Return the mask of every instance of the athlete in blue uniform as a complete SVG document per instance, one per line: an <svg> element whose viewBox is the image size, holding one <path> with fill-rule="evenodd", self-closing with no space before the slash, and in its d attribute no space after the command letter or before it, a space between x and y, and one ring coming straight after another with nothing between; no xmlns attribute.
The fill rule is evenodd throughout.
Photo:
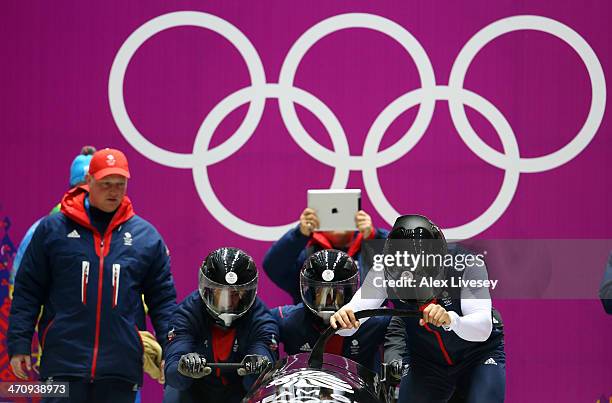
<svg viewBox="0 0 612 403"><path fill-rule="evenodd" d="M417 288L413 298L405 298L405 289L390 284L385 287L376 287L372 277L368 276L362 287L350 302L333 315L330 321L331 325L349 329L360 325L353 315L355 311L377 307L387 297L393 298L396 308L423 311L423 318L404 318L408 353L404 367L400 393L400 402L420 403L448 402L455 391L462 395L468 403L490 403L503 402L505 393L505 357L502 325L499 316L493 311L488 289L483 287L431 287ZM441 230L425 217L416 215L398 217L386 245L393 245L393 239L405 240L411 244L410 251L414 255L425 254L456 257L467 252L457 245L447 245ZM487 280L486 269L483 261L482 265L460 270L456 267L440 267L435 272L439 280L447 280L453 285L460 276L465 280ZM415 280L424 269L420 266L413 271L397 271L401 275ZM364 299L361 294L371 297L378 292L378 298ZM385 280L392 278L385 271ZM437 245L432 249L426 249L432 245Z"/></svg>
<svg viewBox="0 0 612 403"><path fill-rule="evenodd" d="M199 271L199 289L190 295L180 304L169 325L168 341L165 351L165 365L166 383L164 402L239 402L247 392L259 373L274 361L277 348L278 328L267 308L256 296L258 279L257 269L251 257L237 248L221 248L214 251L206 258ZM213 371L207 364L213 362L244 362L245 366L238 371L222 372L218 369Z"/></svg>
<svg viewBox="0 0 612 403"><path fill-rule="evenodd" d="M303 303L275 308L270 311L278 323L280 334L280 340L284 345L285 353L292 354L311 351L320 335L329 325L329 319L332 314L350 300L359 287L359 272L354 260L346 253L332 248L314 253L306 260L300 273L300 292ZM390 318L386 317L377 317L368 321L354 334L345 338L335 335L329 341L326 346L326 352L346 357L378 373L386 329Z"/></svg>

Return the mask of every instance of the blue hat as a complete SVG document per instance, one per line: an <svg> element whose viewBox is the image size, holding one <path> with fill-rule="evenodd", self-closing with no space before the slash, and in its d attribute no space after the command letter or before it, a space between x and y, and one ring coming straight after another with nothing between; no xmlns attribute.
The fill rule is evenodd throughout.
<svg viewBox="0 0 612 403"><path fill-rule="evenodd" d="M92 158L92 155L83 155L81 154L76 157L72 163L70 169L70 187L73 187L83 182L85 182L85 178L88 172L90 162Z"/></svg>

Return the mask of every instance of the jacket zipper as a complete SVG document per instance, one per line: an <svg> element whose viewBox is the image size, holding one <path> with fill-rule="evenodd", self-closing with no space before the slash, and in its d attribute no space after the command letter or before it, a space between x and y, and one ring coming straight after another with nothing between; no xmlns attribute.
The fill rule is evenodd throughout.
<svg viewBox="0 0 612 403"><path fill-rule="evenodd" d="M103 279L104 263L104 240L101 240L100 245L100 261L99 268L98 291L97 307L96 316L96 325L94 345L92 366L91 373L91 377L90 382L94 381L95 374L97 361L99 342L100 330L100 320L101 312L102 292Z"/></svg>

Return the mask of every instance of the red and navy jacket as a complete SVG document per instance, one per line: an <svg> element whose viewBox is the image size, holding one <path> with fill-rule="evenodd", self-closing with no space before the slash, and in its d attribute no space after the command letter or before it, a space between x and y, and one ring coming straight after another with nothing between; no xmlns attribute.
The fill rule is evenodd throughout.
<svg viewBox="0 0 612 403"><path fill-rule="evenodd" d="M239 402L244 396L258 376L256 375L241 377L234 371L221 373L218 369L210 375L196 380L178 373L178 363L182 355L194 352L204 356L208 362L241 362L245 355L252 354L267 356L270 362L275 362L277 353L278 327L264 303L258 297L247 313L232 323L232 327L227 329L218 326L206 309L198 291L194 291L178 307L171 321L165 353L166 401Z"/></svg>
<svg viewBox="0 0 612 403"><path fill-rule="evenodd" d="M103 235L91 225L88 213L88 190L86 186L72 189L64 197L61 204L61 213L44 218L36 230L26 252L15 281L14 297L11 307L7 340L9 355L30 354L31 341L40 307L44 307L39 324L39 340L43 350L40 368L40 379L61 376L69 376L91 381L103 379L118 379L142 385L143 345L138 332L137 324L142 315L142 298L143 293L160 344L164 346L170 317L176 306L176 293L170 271L169 252L160 235L152 225L134 213L130 200L126 195Z"/></svg>
<svg viewBox="0 0 612 403"><path fill-rule="evenodd" d="M498 352L505 356L504 349L503 326L500 315L493 308L492 313L493 328L490 336L484 342L475 342L464 340L452 331L448 331L428 323L424 326L419 325L419 318L406 317L402 318L404 322L406 331L406 343L410 360L413 364L417 362L421 365L432 365L446 367L457 367L468 366L493 352ZM455 311L459 316L463 316L461 308L461 298L449 297L431 302L440 304L448 311ZM412 310L423 309L428 305L420 306L415 302L407 303L396 300L394 308Z"/></svg>
<svg viewBox="0 0 612 403"><path fill-rule="evenodd" d="M335 335L328 341L325 352L342 356L350 359L378 373L382 355L382 351L387 327L391 317L373 317L363 323L353 335L346 337ZM321 334L327 328L319 317L314 314L301 303L296 305L288 305L272 309L271 313L279 325L280 341L284 346L284 351L289 355L305 352L310 352Z"/></svg>
<svg viewBox="0 0 612 403"><path fill-rule="evenodd" d="M299 274L305 261L311 254L324 249L332 249L332 245L322 233L315 232L309 237L303 235L300 231L298 225L283 235L278 241L273 244L266 254L263 261L263 267L269 278L280 288L287 292L293 299L293 303L298 305L301 301L299 286ZM365 278L365 263L360 253L363 240L363 234L355 232L346 252L355 260L359 267L361 279ZM386 239L388 231L381 229L377 229L371 234L369 239Z"/></svg>

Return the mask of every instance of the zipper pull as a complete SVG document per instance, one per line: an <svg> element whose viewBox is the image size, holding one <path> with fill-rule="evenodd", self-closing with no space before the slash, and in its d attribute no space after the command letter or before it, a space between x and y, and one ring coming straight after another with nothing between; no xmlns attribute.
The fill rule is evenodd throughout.
<svg viewBox="0 0 612 403"><path fill-rule="evenodd" d="M120 265L118 264L113 264L112 267L112 278L113 296L113 300L112 307L114 308L117 306L118 302L119 285L120 275Z"/></svg>
<svg viewBox="0 0 612 403"><path fill-rule="evenodd" d="M88 282L89 270L90 265L89 261L82 261L82 282L81 287L82 285L81 291L82 303L86 305L87 297L87 286Z"/></svg>

